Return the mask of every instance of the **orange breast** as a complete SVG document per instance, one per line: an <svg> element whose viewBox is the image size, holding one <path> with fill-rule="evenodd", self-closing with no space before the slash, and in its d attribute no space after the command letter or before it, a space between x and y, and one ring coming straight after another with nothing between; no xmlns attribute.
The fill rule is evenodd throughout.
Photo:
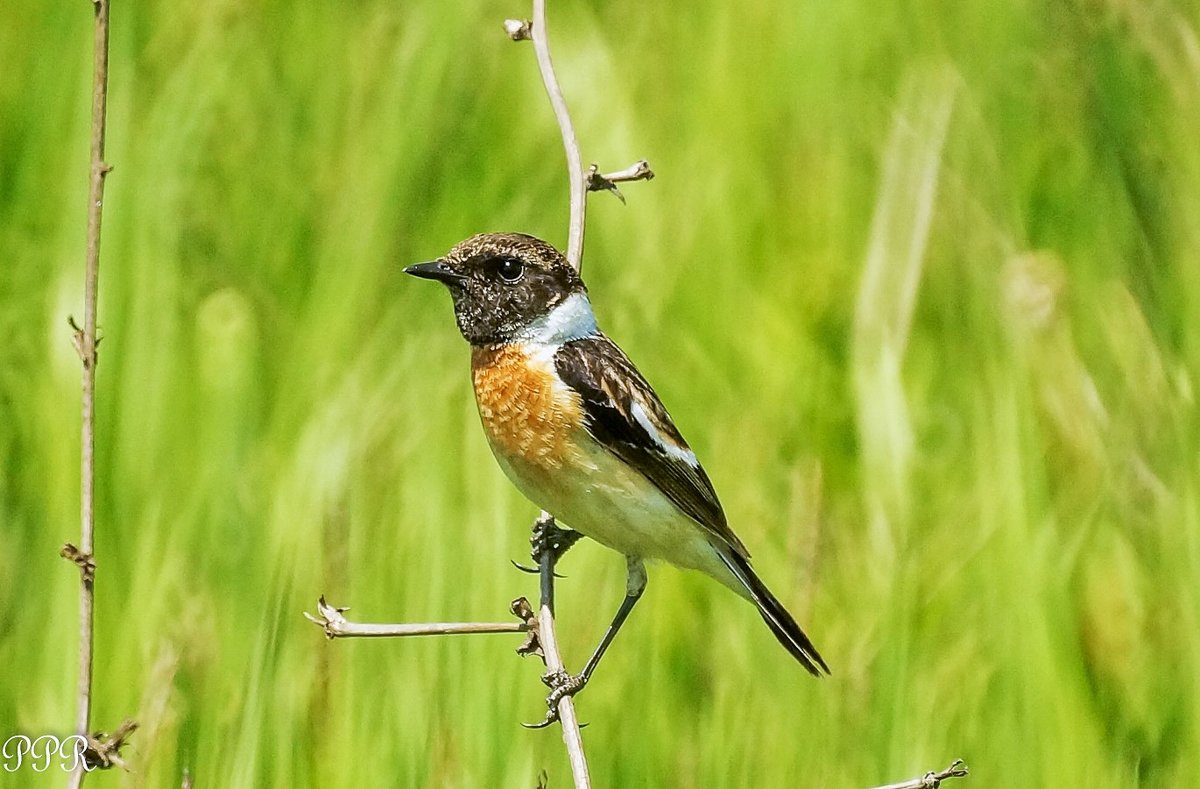
<svg viewBox="0 0 1200 789"><path fill-rule="evenodd" d="M537 468L558 468L571 458L572 437L582 424L582 411L578 395L557 380L551 359L529 354L517 345L472 349L472 368L474 389L484 429L494 449L512 462L523 462Z"/></svg>

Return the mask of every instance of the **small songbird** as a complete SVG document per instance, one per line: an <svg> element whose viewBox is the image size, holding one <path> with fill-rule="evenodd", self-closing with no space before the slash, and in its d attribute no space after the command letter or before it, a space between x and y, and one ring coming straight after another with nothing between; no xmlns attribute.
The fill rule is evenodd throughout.
<svg viewBox="0 0 1200 789"><path fill-rule="evenodd" d="M449 288L459 330L471 346L471 368L478 409L493 455L510 480L535 504L575 530L627 557L627 594L611 625L580 676L560 678L565 692L573 693L583 686L646 586L645 559L659 559L707 574L753 603L777 639L813 675L829 668L799 625L753 570L746 547L730 528L709 478L649 384L619 347L599 330L583 281L564 256L548 243L526 234L477 234L453 247L443 258L405 268L407 274L441 282Z"/></svg>

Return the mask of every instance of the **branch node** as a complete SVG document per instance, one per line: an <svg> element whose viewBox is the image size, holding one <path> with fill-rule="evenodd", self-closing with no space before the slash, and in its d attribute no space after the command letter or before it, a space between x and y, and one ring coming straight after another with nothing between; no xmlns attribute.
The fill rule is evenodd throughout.
<svg viewBox="0 0 1200 789"><path fill-rule="evenodd" d="M84 349L84 331L78 324L72 315L68 315L67 321L72 333L71 338L72 345L76 351L86 368L88 361Z"/></svg>
<svg viewBox="0 0 1200 789"><path fill-rule="evenodd" d="M72 332L71 339L72 347L76 350L85 370L92 368L98 359L97 349L102 339L98 333L93 342L92 352L90 356L85 349L85 331L78 324L72 315L68 315L67 322Z"/></svg>
<svg viewBox="0 0 1200 789"><path fill-rule="evenodd" d="M519 597L513 601L510 607L511 612L529 629L526 639L516 650L517 654L523 657L533 654L545 660L545 656L540 641L540 627L538 617L528 600L524 597Z"/></svg>
<svg viewBox="0 0 1200 789"><path fill-rule="evenodd" d="M938 789L943 781L953 778L969 776L969 771L962 759L956 759L946 768L939 772L931 771L922 776L898 783L890 784L875 789Z"/></svg>
<svg viewBox="0 0 1200 789"><path fill-rule="evenodd" d="M83 551L71 543L66 543L60 551L60 555L77 566L81 573L81 579L86 584L92 584L95 578L96 564L94 555Z"/></svg>
<svg viewBox="0 0 1200 789"><path fill-rule="evenodd" d="M652 180L655 175L647 160L643 159L622 170L603 174L599 172L599 166L594 163L589 167L585 178L587 191L608 191L612 193L624 204L625 198L618 188L617 183L648 180Z"/></svg>
<svg viewBox="0 0 1200 789"><path fill-rule="evenodd" d="M317 608L318 614L315 616L306 612L302 614L310 621L322 628L328 640L332 640L342 633L347 621L342 614L350 608L330 606L322 594L318 600Z"/></svg>
<svg viewBox="0 0 1200 789"><path fill-rule="evenodd" d="M504 22L504 28L506 33L513 42L532 40L532 23L528 20L506 19Z"/></svg>
<svg viewBox="0 0 1200 789"><path fill-rule="evenodd" d="M83 758L89 770L118 767L129 772L129 767L120 755L120 749L125 745L128 738L138 727L137 723L131 719L127 719L120 724L115 731L110 734L102 731L98 731L87 737L88 744L83 753Z"/></svg>
<svg viewBox="0 0 1200 789"><path fill-rule="evenodd" d="M955 760L946 768L940 772L932 772L927 773L923 780L923 787L930 789L937 789L942 781L951 778L969 776L969 770L961 758Z"/></svg>

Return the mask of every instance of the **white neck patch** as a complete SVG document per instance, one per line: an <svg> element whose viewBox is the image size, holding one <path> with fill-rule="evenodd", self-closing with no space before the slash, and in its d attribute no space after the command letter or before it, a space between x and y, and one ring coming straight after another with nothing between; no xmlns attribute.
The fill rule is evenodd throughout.
<svg viewBox="0 0 1200 789"><path fill-rule="evenodd" d="M572 294L552 309L549 313L530 324L524 332L525 338L529 341L542 344L557 346L570 341L591 336L597 332L597 325L592 308L586 294L577 292Z"/></svg>

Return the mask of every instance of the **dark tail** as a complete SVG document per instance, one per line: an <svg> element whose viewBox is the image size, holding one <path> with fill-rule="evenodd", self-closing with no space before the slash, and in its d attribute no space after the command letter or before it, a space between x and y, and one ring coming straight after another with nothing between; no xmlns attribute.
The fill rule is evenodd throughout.
<svg viewBox="0 0 1200 789"><path fill-rule="evenodd" d="M752 601L776 638L805 669L815 676L820 677L822 672L829 674L829 669L811 641L795 620L757 575L745 557L731 550L717 550L721 557L730 570L746 588Z"/></svg>

